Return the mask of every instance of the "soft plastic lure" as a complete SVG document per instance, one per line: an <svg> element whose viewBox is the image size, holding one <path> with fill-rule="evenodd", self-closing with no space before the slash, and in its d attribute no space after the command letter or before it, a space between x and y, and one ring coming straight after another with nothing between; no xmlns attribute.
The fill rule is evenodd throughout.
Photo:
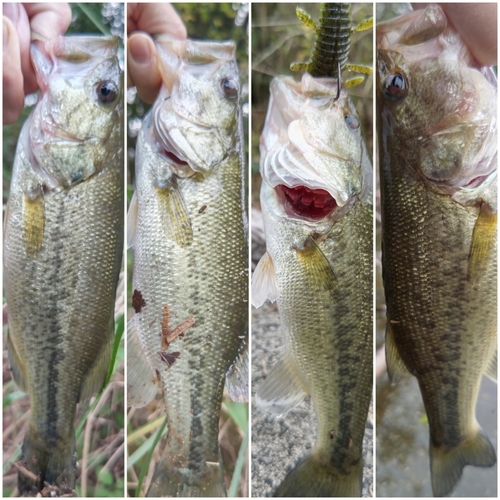
<svg viewBox="0 0 500 500"><path fill-rule="evenodd" d="M296 8L297 17L305 24L316 32L316 38L311 59L304 63L292 63L290 67L293 71L305 70L314 77L331 77L336 78L344 71L353 71L359 73L370 74L374 71L371 67L360 64L346 64L349 52L352 33L370 29L373 25L373 18L364 21L355 27L351 27L351 4L321 3L319 23L315 23L310 14L299 7ZM365 79L362 75L345 81L345 86L350 87L360 84Z"/></svg>

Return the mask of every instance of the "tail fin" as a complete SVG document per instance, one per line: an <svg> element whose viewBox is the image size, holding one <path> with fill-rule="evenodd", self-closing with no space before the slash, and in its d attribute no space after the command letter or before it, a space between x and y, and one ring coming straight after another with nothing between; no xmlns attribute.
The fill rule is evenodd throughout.
<svg viewBox="0 0 500 500"><path fill-rule="evenodd" d="M452 491L461 477L463 468L467 465L472 465L482 467L488 467L493 466L496 462L496 454L492 445L484 431L480 428L476 434L472 439L465 440L459 445L450 451L444 451L437 447L430 444L430 455L431 477L433 492L436 497L448 496Z"/></svg>
<svg viewBox="0 0 500 500"><path fill-rule="evenodd" d="M223 469L219 463L207 463L203 470L199 471L194 471L184 468L176 468L172 466L166 458L162 456L156 467L151 484L147 493L147 497L226 497L226 492L223 475Z"/></svg>
<svg viewBox="0 0 500 500"><path fill-rule="evenodd" d="M50 453L35 439L28 433L25 438L23 445L22 452L23 459L19 468L18 481L18 487L20 496L24 496L37 493L44 487L45 483L60 489L61 494L74 493L76 463L75 446L74 437L71 442L68 450L58 450L54 453Z"/></svg>
<svg viewBox="0 0 500 500"><path fill-rule="evenodd" d="M322 464L311 454L303 459L285 478L274 494L277 497L361 497L362 493L362 476L363 468L361 462L354 466L349 475L342 474Z"/></svg>

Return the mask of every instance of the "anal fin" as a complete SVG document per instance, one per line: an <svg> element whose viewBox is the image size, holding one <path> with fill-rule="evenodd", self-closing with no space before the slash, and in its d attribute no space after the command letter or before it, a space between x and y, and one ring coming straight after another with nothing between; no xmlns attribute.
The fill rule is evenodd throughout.
<svg viewBox="0 0 500 500"><path fill-rule="evenodd" d="M135 323L136 318L132 317L127 326L127 397L129 406L138 407L142 407L149 403L155 396L157 392L157 385L155 373L153 374L139 341L137 334Z"/></svg>
<svg viewBox="0 0 500 500"><path fill-rule="evenodd" d="M494 353L488 361L487 368L486 366L485 374L491 378L496 381L498 376L497 369L497 350L496 348Z"/></svg>
<svg viewBox="0 0 500 500"><path fill-rule="evenodd" d="M305 389L298 373L294 366L293 362L287 354L274 367L271 373L260 386L255 397L256 403L259 408L265 411L278 415L283 414L302 401L307 395Z"/></svg>
<svg viewBox="0 0 500 500"><path fill-rule="evenodd" d="M82 385L80 396L80 401L84 401L89 399L101 390L105 381L109 368L112 347L113 343L114 323L114 317L111 316L107 331L107 339L105 343L102 347L97 357L86 375Z"/></svg>
<svg viewBox="0 0 500 500"><path fill-rule="evenodd" d="M240 353L229 369L226 375L226 386L231 399L236 402L248 402L249 356L247 346L244 351Z"/></svg>
<svg viewBox="0 0 500 500"><path fill-rule="evenodd" d="M387 317L387 322L385 344L385 348L387 368L389 378L392 385L395 385L401 375L405 374L407 371L406 367L399 353L394 337L393 328L390 319Z"/></svg>
<svg viewBox="0 0 500 500"><path fill-rule="evenodd" d="M11 337L10 333L8 333L7 337L9 366L12 373L13 380L19 389L24 392L27 392L25 371L24 365L21 361Z"/></svg>

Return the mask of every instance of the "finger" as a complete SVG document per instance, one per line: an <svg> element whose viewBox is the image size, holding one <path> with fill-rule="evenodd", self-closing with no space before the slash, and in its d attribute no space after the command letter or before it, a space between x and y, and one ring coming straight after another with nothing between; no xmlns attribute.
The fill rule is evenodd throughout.
<svg viewBox="0 0 500 500"><path fill-rule="evenodd" d="M18 35L21 55L21 66L24 78L24 90L25 94L35 92L38 88L35 72L31 64L30 53L29 49L31 38L31 30L48 39L53 39L65 33L71 21L71 11L67 3L32 3L18 4L12 3L10 4L4 4L3 10L5 15L11 20L16 29Z"/></svg>
<svg viewBox="0 0 500 500"><path fill-rule="evenodd" d="M72 16L70 6L66 3L25 3L24 6L30 22L31 30L39 34L48 39L52 39L65 33L70 24Z"/></svg>
<svg viewBox="0 0 500 500"><path fill-rule="evenodd" d="M497 3L449 4L440 4L448 18L459 33L474 57L480 64L489 66L497 64Z"/></svg>
<svg viewBox="0 0 500 500"><path fill-rule="evenodd" d="M24 106L23 76L21 68L21 64L19 42L14 24L5 16L3 18L3 124L12 124L17 120Z"/></svg>
<svg viewBox="0 0 500 500"><path fill-rule="evenodd" d="M24 5L30 24L31 31L36 33L47 39L53 39L65 33L68 28L71 21L71 11L67 3L35 3L31 4L25 3ZM31 84L33 83L34 88L27 91L32 92L39 88L36 82L28 82ZM30 61L30 67L33 75L35 75L34 71L31 65L31 58Z"/></svg>
<svg viewBox="0 0 500 500"><path fill-rule="evenodd" d="M3 14L11 21L16 33L18 39L22 74L23 75L24 93L27 94L34 92L38 88L34 71L31 65L29 49L31 36L30 31L29 20L25 10L22 4L9 3L3 5Z"/></svg>
<svg viewBox="0 0 500 500"><path fill-rule="evenodd" d="M141 33L135 33L129 37L127 45L128 49L128 56L127 60L128 66L128 80L129 86L135 85L141 99L148 103L152 103L158 93L162 81L160 73L157 66L156 51L153 41L148 35Z"/></svg>
<svg viewBox="0 0 500 500"><path fill-rule="evenodd" d="M473 3L465 4L449 3L441 3L440 6L445 13L448 19L458 32L474 57L479 64L489 66L497 64L497 3ZM414 10L425 8L431 4L423 3L411 3Z"/></svg>
<svg viewBox="0 0 500 500"><path fill-rule="evenodd" d="M181 19L176 11L170 4L160 3L129 3L127 6L127 34L139 30L152 34L167 34L174 38L181 39L185 39L187 35L186 29Z"/></svg>

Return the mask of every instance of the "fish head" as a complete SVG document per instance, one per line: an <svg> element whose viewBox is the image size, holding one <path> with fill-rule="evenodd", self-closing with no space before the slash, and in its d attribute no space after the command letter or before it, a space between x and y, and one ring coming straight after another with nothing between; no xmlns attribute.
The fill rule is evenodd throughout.
<svg viewBox="0 0 500 500"><path fill-rule="evenodd" d="M219 42L186 40L182 41L161 37L157 41L159 63L163 81L163 86L153 108L153 119L159 154L163 155L171 168L178 176L185 177L195 174L208 175L238 146L240 83L235 54L235 45L233 41Z"/></svg>
<svg viewBox="0 0 500 500"><path fill-rule="evenodd" d="M36 41L31 44L31 57L40 89L39 99L32 117L29 134L34 163L42 175L47 186L52 189L65 188L85 180L102 170L109 159L109 154L120 154L123 113L123 76L117 56L118 37L77 36L73 37L61 37L49 42Z"/></svg>
<svg viewBox="0 0 500 500"><path fill-rule="evenodd" d="M496 173L496 79L489 68L475 68L475 61L439 6L431 5L426 8L377 25L377 99L385 129L382 133L396 136L401 147L398 153L415 176L423 180L433 189L460 198L480 187L484 188Z"/></svg>
<svg viewBox="0 0 500 500"><path fill-rule="evenodd" d="M360 131L360 124L355 110L343 87L338 95L337 80L329 78L314 78L306 73L299 83L288 77L278 77L273 80L270 87L270 99L267 116L260 143L260 169L263 180L267 186L264 201L272 202L275 215L293 220L299 223L325 224L330 228L332 222L346 210L356 199L369 196L371 177L371 165Z"/></svg>

